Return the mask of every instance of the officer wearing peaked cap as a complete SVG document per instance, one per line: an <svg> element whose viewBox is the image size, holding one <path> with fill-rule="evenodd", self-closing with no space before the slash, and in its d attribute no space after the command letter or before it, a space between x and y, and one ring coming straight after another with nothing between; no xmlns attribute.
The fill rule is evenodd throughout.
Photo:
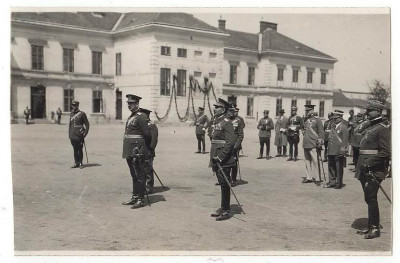
<svg viewBox="0 0 400 263"><path fill-rule="evenodd" d="M74 100L71 104L72 109L70 114L69 131L69 138L73 147L74 153L74 158L75 164L70 168L83 168L82 159L83 161L83 149L84 139L87 135L89 131L89 122L85 113L85 112L79 110L79 102Z"/></svg>
<svg viewBox="0 0 400 263"><path fill-rule="evenodd" d="M146 109L142 108L138 109L145 114L148 119L148 124L149 130L151 137L146 139L146 143L150 150L150 155L148 160L146 161L148 165L147 175L146 182L146 189L149 194L153 194L154 182L154 173L153 164L155 156L155 149L157 145L158 141L158 129L157 125L150 120L150 113L153 111Z"/></svg>
<svg viewBox="0 0 400 263"><path fill-rule="evenodd" d="M281 156L286 157L287 145L287 130L289 122L287 117L283 115L285 113L284 109L280 109L279 111L279 115L276 122L275 127L275 140L274 144L277 146L277 150L278 154L277 153L276 157L280 157Z"/></svg>
<svg viewBox="0 0 400 263"><path fill-rule="evenodd" d="M195 132L198 144L198 151L195 153L205 153L205 134L207 129L210 124L210 122L207 116L207 115L204 114L204 108L199 106L198 111L199 114L197 119L195 122L195 127L196 125ZM202 150L201 148L202 146Z"/></svg>
<svg viewBox="0 0 400 263"><path fill-rule="evenodd" d="M257 127L258 130L259 128L259 135L258 133L260 146L259 157L256 159L262 159L263 154L264 144L266 145L266 158L268 161L271 157L270 156L270 144L271 130L274 128L274 124L272 119L268 117L269 113L269 110L265 110L263 111L264 117L259 120Z"/></svg>
<svg viewBox="0 0 400 263"><path fill-rule="evenodd" d="M230 104L226 101L219 98L217 103L214 106L214 116L213 127L211 133L211 140L210 161L212 165L212 168L216 175L221 188L221 207L214 213L210 215L218 221L229 219L230 205L230 191L229 182L231 181L230 176L230 170L236 163L233 157L233 150L235 143L235 136L233 124L226 116ZM223 169L223 174L218 168L217 163L219 163Z"/></svg>
<svg viewBox="0 0 400 263"><path fill-rule="evenodd" d="M150 131L148 125L148 119L146 115L139 110L139 102L141 97L129 94L125 96L129 99L127 100L128 108L132 114L128 117L125 128L122 157L126 159L131 174L133 189L133 194L130 200L123 202L123 205L132 205L131 209L139 208L144 206L144 195L146 191L145 185L146 181L146 176L148 173L148 166L146 162L149 158L151 153L148 145L146 141L151 139Z"/></svg>
<svg viewBox="0 0 400 263"><path fill-rule="evenodd" d="M333 118L333 112L329 112L331 113L328 113L328 120L325 121L323 126L324 128L324 148L325 146L324 154L324 158L323 162L327 162L327 155L329 140L329 135L331 131L331 127L334 126L335 126Z"/></svg>
<svg viewBox="0 0 400 263"><path fill-rule="evenodd" d="M343 168L346 164L346 154L348 147L349 135L349 131L346 124L343 120L343 116L344 112L336 109L333 113L333 125L331 125L331 129L328 140L328 159L329 181L323 188L330 188L341 189L343 182Z"/></svg>
<svg viewBox="0 0 400 263"><path fill-rule="evenodd" d="M234 107L233 106L228 109L228 115L231 121L234 128L235 137L235 141L233 151L233 156L236 162L235 166L233 166L231 170L232 180L232 186L236 185L238 169L239 155L239 151L241 150L242 146L242 142L244 138L244 130L243 119L239 118L239 116L234 112L238 112L238 108Z"/></svg>
<svg viewBox="0 0 400 263"><path fill-rule="evenodd" d="M321 120L314 116L314 109L315 105L305 105L306 117L307 120L304 123L304 127L303 144L305 161L306 171L306 178L301 183L308 183L313 182L313 179L317 178L318 162L317 148L322 147L323 143L323 137L324 133L323 126Z"/></svg>
<svg viewBox="0 0 400 263"><path fill-rule="evenodd" d="M351 140L351 144L353 151L353 163L352 163L356 168L357 166L358 158L359 156L360 142L363 136L362 133L370 124L370 121L365 119L365 114L363 113L358 113L355 118L355 122L354 120L355 126L352 139ZM355 169L351 169L352 172L355 172Z"/></svg>
<svg viewBox="0 0 400 263"><path fill-rule="evenodd" d="M303 121L301 117L297 115L297 107L292 107L291 110L291 115L289 118L289 125L287 133L288 142L290 146L289 149L289 157L287 161L293 161L291 160L297 161L298 155L298 145L300 138L299 132L303 125Z"/></svg>
<svg viewBox="0 0 400 263"><path fill-rule="evenodd" d="M356 170L355 177L359 179L363 189L365 202L368 204L368 228L359 233L367 234L363 238L368 239L376 238L380 236L380 216L377 195L380 183L384 180L387 173L388 165L388 160L391 156L391 130L389 125L382 120L382 110L384 109L384 105L378 101L371 100L367 102L366 110L366 114L370 123L368 127L362 132L363 137L360 142L360 150Z"/></svg>

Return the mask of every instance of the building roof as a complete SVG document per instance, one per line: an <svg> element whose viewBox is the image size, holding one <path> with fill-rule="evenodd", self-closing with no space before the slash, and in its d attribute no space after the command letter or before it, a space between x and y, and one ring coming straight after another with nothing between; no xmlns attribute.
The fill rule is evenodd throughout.
<svg viewBox="0 0 400 263"><path fill-rule="evenodd" d="M224 32L194 17L193 15L185 13L121 13L113 12L34 12L12 12L12 20L31 22L40 22L52 25L63 25L86 29L105 31L111 32L115 26L117 31L132 27L148 24L165 24L188 28L219 32Z"/></svg>
<svg viewBox="0 0 400 263"><path fill-rule="evenodd" d="M224 31L230 35L227 40L225 46L228 47L232 47L245 49L254 50L258 51L258 35L256 34L249 33L237 31L230 30L226 30Z"/></svg>
<svg viewBox="0 0 400 263"><path fill-rule="evenodd" d="M358 106L352 101L355 101L348 98L340 91L333 91L333 106L342 107L351 107Z"/></svg>

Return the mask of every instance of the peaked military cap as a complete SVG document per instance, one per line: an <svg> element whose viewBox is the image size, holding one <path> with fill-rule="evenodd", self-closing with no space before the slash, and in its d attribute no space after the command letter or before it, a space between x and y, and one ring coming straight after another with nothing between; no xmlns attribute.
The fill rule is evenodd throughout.
<svg viewBox="0 0 400 263"><path fill-rule="evenodd" d="M382 110L384 109L384 105L379 101L375 100L369 100L367 103L367 107L366 105L365 109L370 110Z"/></svg>
<svg viewBox="0 0 400 263"><path fill-rule="evenodd" d="M127 102L129 103L130 102L139 102L142 98L139 96L137 96L132 94L128 94L127 93L126 98L128 98Z"/></svg>
<svg viewBox="0 0 400 263"><path fill-rule="evenodd" d="M333 114L336 115L344 115L344 112L340 110L334 110Z"/></svg>
<svg viewBox="0 0 400 263"><path fill-rule="evenodd" d="M263 113L269 113L269 110L264 110Z"/></svg>
<svg viewBox="0 0 400 263"><path fill-rule="evenodd" d="M285 113L284 109L280 109L279 112L281 113Z"/></svg>
<svg viewBox="0 0 400 263"><path fill-rule="evenodd" d="M239 112L239 108L235 107L234 110L235 108L235 112Z"/></svg>
<svg viewBox="0 0 400 263"><path fill-rule="evenodd" d="M72 101L71 105L75 106L79 106L79 101L74 101L76 100Z"/></svg>
<svg viewBox="0 0 400 263"><path fill-rule="evenodd" d="M213 105L217 107L222 107L227 109L231 107L231 104L228 102L220 98L218 98L218 102Z"/></svg>
<svg viewBox="0 0 400 263"><path fill-rule="evenodd" d="M307 110L311 110L314 109L315 105L309 104L305 104L307 105L304 105L305 107L306 112Z"/></svg>
<svg viewBox="0 0 400 263"><path fill-rule="evenodd" d="M202 107L198 107L199 112L200 111L204 111L204 108Z"/></svg>
<svg viewBox="0 0 400 263"><path fill-rule="evenodd" d="M152 111L147 109L141 108L139 108L139 111L149 115Z"/></svg>
<svg viewBox="0 0 400 263"><path fill-rule="evenodd" d="M295 106L294 106L290 109L293 111L297 111L298 108Z"/></svg>

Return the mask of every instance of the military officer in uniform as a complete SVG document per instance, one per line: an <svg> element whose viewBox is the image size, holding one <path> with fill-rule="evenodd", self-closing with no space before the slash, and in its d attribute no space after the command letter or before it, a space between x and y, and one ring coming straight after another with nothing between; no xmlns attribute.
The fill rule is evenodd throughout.
<svg viewBox="0 0 400 263"><path fill-rule="evenodd" d="M270 159L270 143L271 131L274 127L274 124L272 119L268 117L269 113L269 110L265 110L263 111L264 117L260 119L258 125L257 124L257 129L259 129L259 135L258 133L259 138L260 148L259 157L256 159L262 159L263 154L264 144L266 145L266 159Z"/></svg>
<svg viewBox="0 0 400 263"><path fill-rule="evenodd" d="M26 108L24 111L24 115L26 123L27 126L29 122L30 110L27 105Z"/></svg>
<svg viewBox="0 0 400 263"><path fill-rule="evenodd" d="M146 182L146 189L149 195L153 193L154 183L154 173L153 164L155 156L155 149L157 145L158 141L158 129L157 125L150 120L150 114L152 111L147 109L141 108L140 107L140 112L142 112L147 115L146 116L148 120L148 124L149 130L151 137L146 140L146 143L150 150L150 156L148 160L147 159L148 167Z"/></svg>
<svg viewBox="0 0 400 263"><path fill-rule="evenodd" d="M314 109L315 105L305 105L306 117L307 119L304 123L303 145L304 151L305 162L306 170L306 178L301 183L309 183L313 182L313 179L317 178L318 162L317 148L322 147L323 143L323 137L324 133L323 126L321 120L314 116Z"/></svg>
<svg viewBox="0 0 400 263"><path fill-rule="evenodd" d="M370 120L365 119L365 114L362 113L358 113L356 117L354 122L355 126L352 139L351 140L351 144L353 151L353 163L350 163L356 167L357 167L357 164L359 156L360 142L363 136L362 133L366 127L367 128L370 124ZM350 169L351 172L355 172L355 167L354 169Z"/></svg>
<svg viewBox="0 0 400 263"><path fill-rule="evenodd" d="M79 102L74 100L71 104L72 108L70 115L69 130L69 138L73 147L74 153L74 165L70 168L83 168L82 159L83 161L83 149L84 139L87 135L89 131L89 122L85 113L85 112L79 110Z"/></svg>
<svg viewBox="0 0 400 263"><path fill-rule="evenodd" d="M331 113L328 113L328 120L324 122L324 158L323 162L327 162L328 142L329 144L329 135L331 131L331 125L334 125L333 115L332 111Z"/></svg>
<svg viewBox="0 0 400 263"><path fill-rule="evenodd" d="M198 109L199 114L197 119L195 122L195 127L196 125L195 131L198 143L198 151L195 153L205 153L205 134L210 122L209 121L208 117L204 113L204 108L200 107ZM201 149L201 145L202 147L202 152Z"/></svg>
<svg viewBox="0 0 400 263"><path fill-rule="evenodd" d="M139 110L139 102L142 97L130 94L126 94L128 107L132 114L128 118L126 123L123 144L122 158L126 159L131 174L133 189L133 194L130 200L122 203L124 205L132 205L131 208L134 209L139 208L144 206L144 201L143 201L146 190L145 183L146 185L146 176L148 173L148 159L150 159L150 150L146 141L151 141L151 136L147 116Z"/></svg>
<svg viewBox="0 0 400 263"><path fill-rule="evenodd" d="M57 124L60 124L61 122L62 111L61 110L59 106L56 112L57 118Z"/></svg>
<svg viewBox="0 0 400 263"><path fill-rule="evenodd" d="M220 221L229 219L230 205L230 189L229 185L230 179L230 170L236 163L233 154L233 149L235 145L235 134L233 125L226 115L230 104L226 101L220 98L219 97L218 102L214 106L214 117L213 128L211 134L211 140L210 161L213 170L216 174L221 188L221 207L216 212L211 214L212 217L216 217L216 221ZM224 174L218 169L217 162L223 168Z"/></svg>
<svg viewBox="0 0 400 263"><path fill-rule="evenodd" d="M289 150L289 157L286 161L293 161L291 160L297 161L298 159L298 145L300 138L299 132L300 130L303 126L303 121L301 117L297 115L297 107L292 107L291 110L291 115L289 118L289 126L287 132L287 137L289 145L290 145Z"/></svg>
<svg viewBox="0 0 400 263"><path fill-rule="evenodd" d="M343 116L344 112L339 110L335 110L333 114L333 125L331 125L331 130L329 135L328 152L328 159L329 181L323 188L330 188L341 189L343 184L343 170L346 164L346 153L348 149L349 132L346 123L343 122Z"/></svg>
<svg viewBox="0 0 400 263"><path fill-rule="evenodd" d="M388 165L388 160L391 156L391 130L389 125L382 120L382 110L384 109L384 105L378 101L371 100L367 102L366 110L366 114L370 122L369 126L362 133L363 136L360 142L360 150L356 170L355 177L359 179L364 193L364 199L368 206L368 227L364 231L360 231L360 233L365 234L364 239L370 239L375 238L380 236L380 216L377 195L379 188L379 184L384 180L387 173ZM377 181L371 176L374 175Z"/></svg>
<svg viewBox="0 0 400 263"><path fill-rule="evenodd" d="M279 117L278 115L277 121L275 125L275 140L274 144L277 146L277 150L278 154L277 153L276 157L280 157L280 156L284 157L288 156L286 155L287 147L287 133L288 123L289 125L288 118L284 115L285 111L282 108L279 112Z"/></svg>
<svg viewBox="0 0 400 263"><path fill-rule="evenodd" d="M233 106L228 109L228 115L231 121L234 128L235 137L235 141L233 151L233 155L235 159L236 163L235 166L232 167L231 172L231 177L232 181L231 184L232 186L236 186L237 176L238 171L239 153L242 147L241 145L244 138L244 132L243 119L239 118L237 114L234 113L239 111L239 109L234 107Z"/></svg>

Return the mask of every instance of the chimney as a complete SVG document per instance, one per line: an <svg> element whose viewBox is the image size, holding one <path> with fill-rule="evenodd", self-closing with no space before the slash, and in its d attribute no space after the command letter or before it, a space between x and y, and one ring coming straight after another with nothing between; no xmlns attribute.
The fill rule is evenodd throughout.
<svg viewBox="0 0 400 263"><path fill-rule="evenodd" d="M225 26L226 20L219 19L218 22L218 28L221 30L225 31Z"/></svg>
<svg viewBox="0 0 400 263"><path fill-rule="evenodd" d="M277 25L278 24L269 22L261 21L260 22L260 32L262 32L266 30L267 29L271 29L275 31L277 31Z"/></svg>

